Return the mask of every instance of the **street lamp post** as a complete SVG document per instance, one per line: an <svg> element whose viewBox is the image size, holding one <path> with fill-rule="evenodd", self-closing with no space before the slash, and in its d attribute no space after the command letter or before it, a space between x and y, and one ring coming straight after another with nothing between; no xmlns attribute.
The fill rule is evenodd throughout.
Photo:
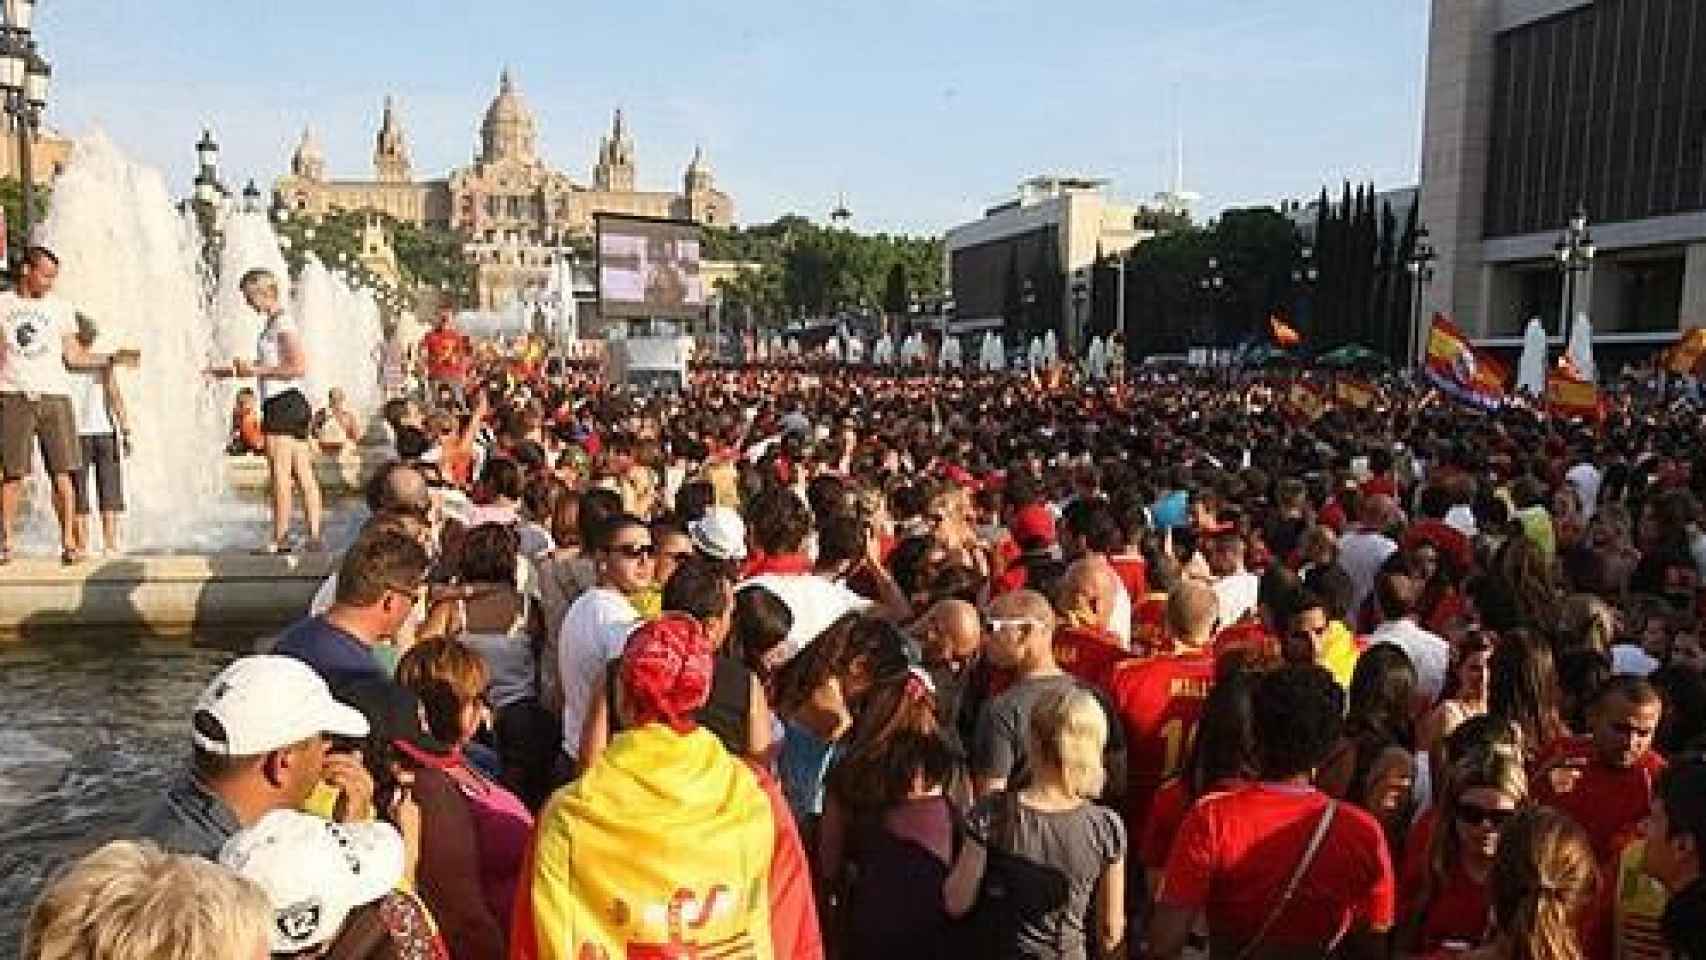
<svg viewBox="0 0 1706 960"><path fill-rule="evenodd" d="M4 93L4 108L19 143L19 174L21 193L20 227L26 247L33 227L33 140L47 102L52 72L51 67L40 54L32 35L35 0L4 0L5 25L0 40L0 88Z"/></svg>
<svg viewBox="0 0 1706 960"><path fill-rule="evenodd" d="M1558 336L1569 337L1569 324L1575 312L1576 275L1591 269L1597 251L1589 230L1585 203L1579 201L1576 210L1554 246L1555 256L1564 275L1565 293Z"/></svg>
<svg viewBox="0 0 1706 960"><path fill-rule="evenodd" d="M1207 271L1198 281L1198 286L1208 304L1205 314L1205 330L1212 342L1208 344L1210 365L1214 364L1220 337L1218 328L1219 324L1218 309L1219 302L1226 289L1226 279L1217 257L1210 257L1207 262Z"/></svg>
<svg viewBox="0 0 1706 960"><path fill-rule="evenodd" d="M1090 297L1090 282L1088 269L1081 267L1073 272L1071 293L1074 310L1072 326L1066 339L1067 353L1073 357L1081 356L1083 352L1081 343L1085 324L1084 312Z"/></svg>
<svg viewBox="0 0 1706 960"><path fill-rule="evenodd" d="M1425 225L1420 225L1416 233L1412 251L1406 262L1413 284L1411 319L1407 359L1412 367L1420 364L1425 347L1423 343L1422 314L1425 287L1434 277L1433 263L1439 258L1431 243L1429 231Z"/></svg>
<svg viewBox="0 0 1706 960"><path fill-rule="evenodd" d="M1319 279L1319 271L1313 259L1314 249L1307 243L1300 247L1298 264L1292 271L1292 281L1297 290L1297 301L1294 310L1294 317L1300 329L1307 328L1305 305L1312 306L1312 298L1310 292Z"/></svg>

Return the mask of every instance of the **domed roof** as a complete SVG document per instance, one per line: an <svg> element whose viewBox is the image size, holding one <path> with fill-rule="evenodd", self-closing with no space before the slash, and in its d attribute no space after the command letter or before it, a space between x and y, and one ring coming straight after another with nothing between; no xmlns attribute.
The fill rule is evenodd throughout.
<svg viewBox="0 0 1706 960"><path fill-rule="evenodd" d="M487 161L507 159L533 160L536 128L534 118L517 90L510 71L506 68L502 73L499 92L487 110L482 126L482 158Z"/></svg>
<svg viewBox="0 0 1706 960"><path fill-rule="evenodd" d="M311 125L305 126L302 137L296 149L296 156L301 159L308 160L314 160L323 159L323 152L315 136Z"/></svg>

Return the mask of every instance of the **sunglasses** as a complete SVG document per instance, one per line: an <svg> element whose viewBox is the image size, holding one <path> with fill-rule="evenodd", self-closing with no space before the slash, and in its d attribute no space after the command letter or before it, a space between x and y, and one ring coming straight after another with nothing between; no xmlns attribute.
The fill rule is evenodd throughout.
<svg viewBox="0 0 1706 960"><path fill-rule="evenodd" d="M1008 628L1018 628L1035 625L1041 622L1034 618L985 618L984 622L987 632L993 633Z"/></svg>
<svg viewBox="0 0 1706 960"><path fill-rule="evenodd" d="M1517 814L1517 810L1494 809L1468 804L1458 804L1456 811L1456 817L1460 823L1470 826L1488 826L1494 829L1500 828L1508 821Z"/></svg>
<svg viewBox="0 0 1706 960"><path fill-rule="evenodd" d="M656 557L657 552L656 546L649 544L625 544L611 547L609 551L627 560L636 560Z"/></svg>

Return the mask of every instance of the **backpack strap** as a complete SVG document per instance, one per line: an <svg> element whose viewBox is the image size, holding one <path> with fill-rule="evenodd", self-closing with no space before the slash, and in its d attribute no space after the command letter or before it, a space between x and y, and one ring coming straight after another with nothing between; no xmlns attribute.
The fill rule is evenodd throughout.
<svg viewBox="0 0 1706 960"><path fill-rule="evenodd" d="M1236 960L1249 960L1261 945L1272 928L1292 900L1305 874L1316 858L1335 817L1339 801L1330 800L1317 821L1311 837L1280 895L1276 900L1256 933L1237 954Z"/></svg>

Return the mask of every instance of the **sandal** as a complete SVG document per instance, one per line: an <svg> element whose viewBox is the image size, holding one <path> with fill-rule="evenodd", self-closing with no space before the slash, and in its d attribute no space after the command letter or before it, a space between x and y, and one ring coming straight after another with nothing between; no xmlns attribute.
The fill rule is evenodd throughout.
<svg viewBox="0 0 1706 960"><path fill-rule="evenodd" d="M72 566L81 562L85 559L84 554L80 550L73 548L67 548L62 550L61 559L62 565L68 566Z"/></svg>
<svg viewBox="0 0 1706 960"><path fill-rule="evenodd" d="M10 563L12 558L9 546L0 546L0 565L5 565Z"/></svg>

